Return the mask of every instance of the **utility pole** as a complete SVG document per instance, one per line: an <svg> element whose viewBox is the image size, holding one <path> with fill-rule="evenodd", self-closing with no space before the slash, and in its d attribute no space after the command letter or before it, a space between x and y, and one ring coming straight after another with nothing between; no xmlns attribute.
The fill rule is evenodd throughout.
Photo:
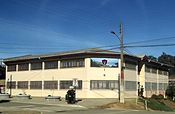
<svg viewBox="0 0 175 114"><path fill-rule="evenodd" d="M123 26L121 21L120 26L120 60L121 58L120 63L121 67L120 76L120 80L119 95L119 101L120 103L124 103L124 54L123 39Z"/></svg>
<svg viewBox="0 0 175 114"><path fill-rule="evenodd" d="M120 43L120 74L118 78L119 88L118 87L118 92L119 96L118 94L119 100L120 103L124 103L124 53L123 38L123 26L121 21L120 24L120 37L113 31L110 32L113 34L119 39Z"/></svg>

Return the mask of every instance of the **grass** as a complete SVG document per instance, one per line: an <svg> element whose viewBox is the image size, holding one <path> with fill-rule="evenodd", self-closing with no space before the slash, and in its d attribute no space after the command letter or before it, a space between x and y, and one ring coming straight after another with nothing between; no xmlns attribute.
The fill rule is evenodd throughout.
<svg viewBox="0 0 175 114"><path fill-rule="evenodd" d="M166 111L175 111L169 107L160 100L152 99L147 99L148 101L148 108L152 109L153 110Z"/></svg>

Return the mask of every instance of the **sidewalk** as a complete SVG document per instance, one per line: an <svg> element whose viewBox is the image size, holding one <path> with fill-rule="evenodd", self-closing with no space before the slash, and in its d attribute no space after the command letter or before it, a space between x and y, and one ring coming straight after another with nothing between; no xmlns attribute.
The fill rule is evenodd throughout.
<svg viewBox="0 0 175 114"><path fill-rule="evenodd" d="M115 99L108 99L110 98L104 99L82 99L82 101L77 102L79 103L73 104L67 104L64 99L61 99L61 101L57 99L46 99L43 97L32 97L32 99L21 99L14 97L10 99L12 103L13 102L24 103L30 104L34 104L49 105L59 106L70 107L89 108L95 108L99 106L113 102L117 102L119 100Z"/></svg>

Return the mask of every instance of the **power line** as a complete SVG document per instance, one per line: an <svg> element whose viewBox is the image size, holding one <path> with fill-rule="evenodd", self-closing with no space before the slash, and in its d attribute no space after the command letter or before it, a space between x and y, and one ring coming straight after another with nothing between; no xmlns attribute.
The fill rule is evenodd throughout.
<svg viewBox="0 0 175 114"><path fill-rule="evenodd" d="M131 48L144 47L164 47L175 46L175 44L157 44L153 45L139 45L131 46L133 45L129 46L125 46L125 48Z"/></svg>
<svg viewBox="0 0 175 114"><path fill-rule="evenodd" d="M46 47L37 47L31 46L33 47L26 47L26 45L23 47L21 47L19 45L23 44L21 43L17 43L16 42L16 46L17 44L19 47L13 47L13 49L51 49L64 48L68 48L72 46L57 47L48 47L50 46ZM165 37L163 38L153 39L149 40L145 40L134 42L126 43L125 42L124 46L124 47L128 47L128 46L125 46L125 45L131 44L135 44L144 43L156 41L160 40L164 40L175 39L175 37ZM116 45L108 45L104 46L92 47L93 48L105 48L112 47L116 47ZM1 44L4 44L8 46L9 43L10 45L11 43L12 45L12 43L2 42L3 43L0 43ZM1 50L3 48L10 49L12 48L6 47L4 47L0 46ZM135 47L133 46L129 46L129 47ZM137 45L136 46L137 48ZM14 45L15 43L14 44L13 42Z"/></svg>
<svg viewBox="0 0 175 114"><path fill-rule="evenodd" d="M173 37L167 37L154 39L149 40L145 40L133 42L125 43L124 45L132 44L145 43L152 42L156 41L165 40L175 39L175 36L171 36Z"/></svg>

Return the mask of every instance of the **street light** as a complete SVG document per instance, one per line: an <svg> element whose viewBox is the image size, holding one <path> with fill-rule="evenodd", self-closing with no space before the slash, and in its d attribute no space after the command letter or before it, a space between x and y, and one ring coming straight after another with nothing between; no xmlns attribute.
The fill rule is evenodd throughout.
<svg viewBox="0 0 175 114"><path fill-rule="evenodd" d="M124 56L124 52L123 49L124 51L123 42L123 27L121 22L120 25L120 37L113 31L110 32L113 34L119 39L120 43L120 60L121 70L120 68L121 72L120 70L119 86L119 101L120 103L124 103L124 59L123 54Z"/></svg>

